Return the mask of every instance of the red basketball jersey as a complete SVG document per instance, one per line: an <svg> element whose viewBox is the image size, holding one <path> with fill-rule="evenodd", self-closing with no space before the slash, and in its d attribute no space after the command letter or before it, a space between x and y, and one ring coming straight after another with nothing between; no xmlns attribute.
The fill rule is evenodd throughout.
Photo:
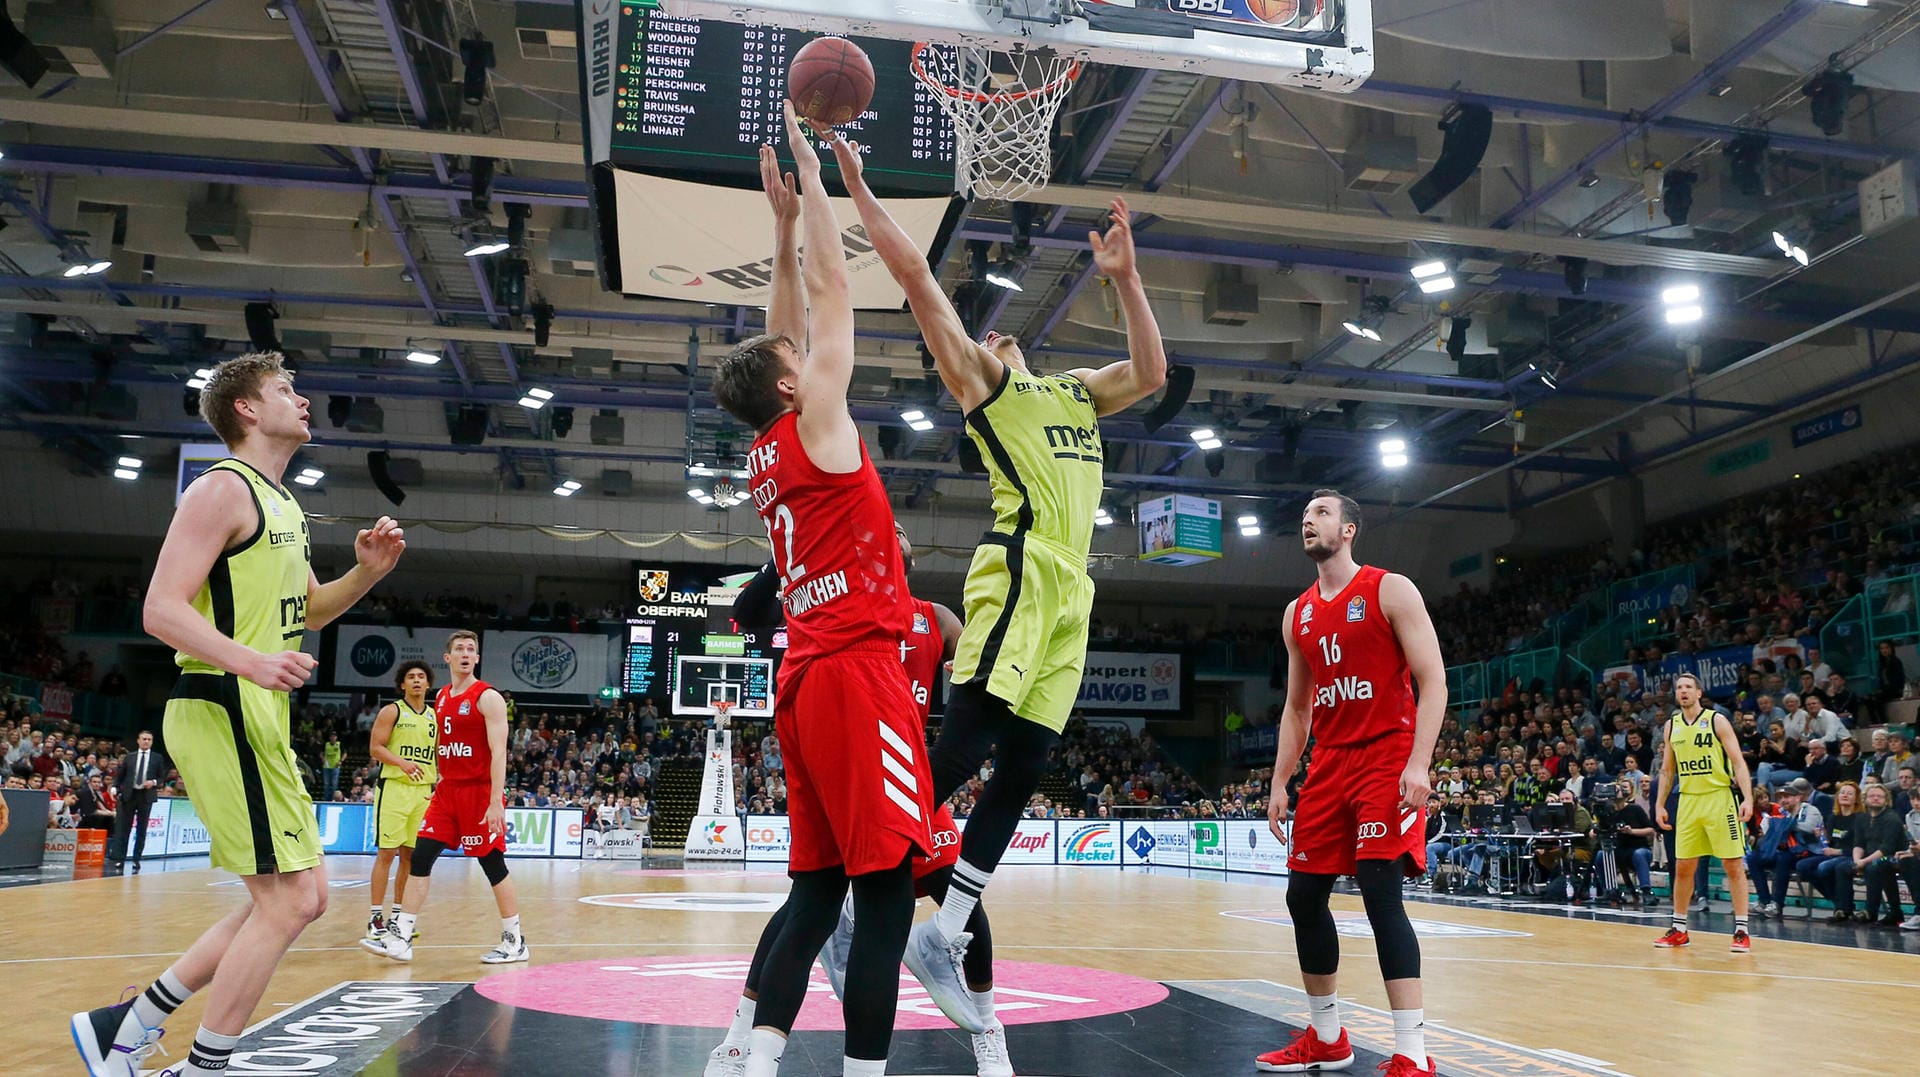
<svg viewBox="0 0 1920 1077"><path fill-rule="evenodd" d="M492 686L476 679L466 690L456 695L449 686L443 686L436 696L435 711L439 724L438 737L438 770L441 781L464 782L489 781L491 777L491 752L484 719L479 706L480 696Z"/></svg>
<svg viewBox="0 0 1920 1077"><path fill-rule="evenodd" d="M754 443L748 457L752 498L768 532L787 617L789 644L783 669L797 671L811 659L867 643L896 644L909 629L912 610L888 495L861 442L861 468L845 475L823 472L808 459L798 431L798 414L790 412L777 419Z"/></svg>
<svg viewBox="0 0 1920 1077"><path fill-rule="evenodd" d="M1363 565L1345 588L1331 600L1320 599L1317 581L1298 598L1291 630L1311 672L1314 693L1311 708L1312 733L1319 746L1351 747L1402 734L1411 734L1416 710L1408 661L1380 606L1379 591L1385 570Z"/></svg>
<svg viewBox="0 0 1920 1077"><path fill-rule="evenodd" d="M925 723L930 716L931 694L937 685L944 654L944 640L931 602L913 598L911 624L901 643L901 653L921 721Z"/></svg>

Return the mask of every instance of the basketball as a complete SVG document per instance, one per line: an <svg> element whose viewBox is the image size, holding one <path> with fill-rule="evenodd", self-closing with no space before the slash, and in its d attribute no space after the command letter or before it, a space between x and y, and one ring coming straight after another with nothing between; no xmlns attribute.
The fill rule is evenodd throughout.
<svg viewBox="0 0 1920 1077"><path fill-rule="evenodd" d="M823 37L808 43L794 56L788 70L788 94L799 116L823 124L837 126L851 121L867 108L875 89L875 69L866 53L850 41L837 37Z"/></svg>
<svg viewBox="0 0 1920 1077"><path fill-rule="evenodd" d="M1252 14L1263 22L1271 24L1287 24L1294 20L1299 10L1299 0L1247 0L1247 6Z"/></svg>

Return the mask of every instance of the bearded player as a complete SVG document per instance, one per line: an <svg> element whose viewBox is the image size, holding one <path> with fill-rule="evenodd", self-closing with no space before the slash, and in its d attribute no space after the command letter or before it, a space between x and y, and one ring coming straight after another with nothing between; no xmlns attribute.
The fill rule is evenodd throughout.
<svg viewBox="0 0 1920 1077"><path fill-rule="evenodd" d="M1318 565L1316 582L1287 608L1288 683L1268 813L1272 832L1286 845L1287 786L1312 734L1315 754L1293 823L1287 895L1312 1023L1285 1048L1258 1057L1255 1068L1263 1072L1300 1072L1345 1069L1355 1060L1340 1019L1336 986L1339 943L1328 899L1339 876L1355 876L1374 936L1393 1020L1395 1052L1383 1069L1387 1077L1420 1077L1436 1071L1425 1050L1420 949L1401 899L1401 880L1425 873L1424 809L1430 793L1429 768L1447 700L1441 650L1421 595L1408 578L1356 563L1351 552L1362 522L1358 503L1334 490L1321 489L1309 501L1302 520L1303 549Z"/></svg>
<svg viewBox="0 0 1920 1077"><path fill-rule="evenodd" d="M914 598L914 617L910 633L899 644L921 723L927 723L940 668L954 653L962 626L958 617L945 605ZM1015 1077L1006 1050L1004 1025L997 1019L993 992L991 927L983 905L977 905L966 929L973 935L966 961L967 984L988 1031L971 1035L978 1077ZM768 951L786 922L789 907L784 905L767 923L747 974L746 986L725 1040L711 1052L703 1077L737 1077L745 1072L762 970ZM932 896L937 903L945 899L959 854L960 836L949 807L942 803L934 813L932 828L936 853L914 859L915 897ZM777 571L769 561L742 590L731 610L736 626L747 629L771 628L781 622ZM820 962L836 995L844 999L846 968L854 930L854 911L851 900L843 902L838 927L821 951ZM910 577L914 562L912 547L903 527L895 524L906 571Z"/></svg>
<svg viewBox="0 0 1920 1077"><path fill-rule="evenodd" d="M852 942L844 993L845 1077L884 1075L899 992L898 968L914 912L912 859L934 852L924 735L898 649L914 618L889 501L846 404L854 360L853 312L838 225L821 179L819 158L789 103L784 114L800 184L781 180L769 149L762 154L763 184L775 208L776 242L767 334L743 342L723 362L712 387L719 405L757 433L747 460L753 499L768 532L787 615L789 644L776 691L775 725L785 759L791 832L790 893L786 922L768 950L750 1043L745 1077L774 1077L816 956L834 930L842 900L851 887L861 929ZM797 218L810 253L801 275L794 224Z"/></svg>
<svg viewBox="0 0 1920 1077"><path fill-rule="evenodd" d="M504 800L508 720L503 694L475 676L479 660L478 634L462 629L450 635L444 657L450 671L450 683L441 689L433 706L438 723L437 757L440 781L427 808L410 865L411 887L401 912L391 918L383 946L384 955L400 962L412 961L416 919L428 896L431 870L442 851L454 847L477 859L492 889L502 924L499 944L480 958L483 963L498 964L528 961L530 953L520 925L516 893L505 862L506 834Z"/></svg>

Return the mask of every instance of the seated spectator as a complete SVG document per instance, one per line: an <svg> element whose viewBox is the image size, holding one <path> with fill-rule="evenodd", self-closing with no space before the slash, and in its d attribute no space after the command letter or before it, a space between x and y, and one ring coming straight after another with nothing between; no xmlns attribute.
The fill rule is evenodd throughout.
<svg viewBox="0 0 1920 1077"><path fill-rule="evenodd" d="M1835 906L1835 911L1829 918L1828 923L1846 923L1854 917L1853 878L1854 859L1852 855L1854 832L1859 817L1860 789L1853 784L1841 784L1835 795L1834 810L1820 841L1812 848L1812 854L1800 860L1795 869L1796 877L1810 882L1819 893Z"/></svg>
<svg viewBox="0 0 1920 1077"><path fill-rule="evenodd" d="M1812 855L1820 845L1824 821L1818 808L1806 801L1813 788L1806 778L1791 781L1781 790L1776 814L1760 832L1753 848L1747 856L1749 875L1753 879L1759 916L1778 915L1787 895L1787 885L1802 860Z"/></svg>
<svg viewBox="0 0 1920 1077"><path fill-rule="evenodd" d="M1830 745L1838 740L1845 732L1845 727L1836 712L1827 707L1822 696L1817 693L1807 695L1804 706L1807 717L1805 733L1799 738L1803 745L1815 740L1827 741Z"/></svg>
<svg viewBox="0 0 1920 1077"><path fill-rule="evenodd" d="M1911 760L1900 768L1897 784L1891 788L1895 812L1903 816L1920 804L1920 761Z"/></svg>
<svg viewBox="0 0 1920 1077"><path fill-rule="evenodd" d="M1826 740L1814 739L1806 743L1804 767L1801 777L1810 783L1818 791L1832 793L1840 781L1840 762L1828 752Z"/></svg>
<svg viewBox="0 0 1920 1077"><path fill-rule="evenodd" d="M1866 807L1853 833L1851 852L1855 871L1864 878L1867 892L1865 922L1887 927L1900 927L1903 917L1898 888L1898 876L1893 857L1907 848L1903 819L1892 810L1890 792L1885 786L1873 785L1864 790ZM1883 896L1890 910L1882 917L1881 912Z"/></svg>
<svg viewBox="0 0 1920 1077"><path fill-rule="evenodd" d="M1772 788L1802 776L1806 755L1799 741L1787 735L1785 722L1770 723L1759 749L1760 764L1755 777L1758 782Z"/></svg>
<svg viewBox="0 0 1920 1077"><path fill-rule="evenodd" d="M1838 762L1840 773L1837 781L1849 781L1857 784L1861 781L1864 765L1864 761L1860 754L1858 744L1851 735L1844 736L1839 743Z"/></svg>
<svg viewBox="0 0 1920 1077"><path fill-rule="evenodd" d="M1825 702L1828 708L1849 725L1854 723L1859 698L1848 687L1847 677L1843 674L1836 672L1829 675L1825 688L1826 693Z"/></svg>
<svg viewBox="0 0 1920 1077"><path fill-rule="evenodd" d="M1911 733L1904 727L1896 726L1886 728L1887 738L1887 748L1886 757L1877 770L1881 784L1891 785L1897 782L1898 769L1914 758L1909 748Z"/></svg>

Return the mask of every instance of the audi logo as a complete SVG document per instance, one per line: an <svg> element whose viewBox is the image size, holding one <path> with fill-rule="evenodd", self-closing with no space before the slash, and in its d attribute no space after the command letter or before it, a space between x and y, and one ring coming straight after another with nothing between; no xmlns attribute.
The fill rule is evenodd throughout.
<svg viewBox="0 0 1920 1077"><path fill-rule="evenodd" d="M944 829L933 833L933 848L936 852L941 849L959 844L960 838L956 831L949 829Z"/></svg>
<svg viewBox="0 0 1920 1077"><path fill-rule="evenodd" d="M1358 840L1365 840L1375 838L1383 838L1387 836L1388 828L1384 822L1362 823L1358 828L1357 835Z"/></svg>

